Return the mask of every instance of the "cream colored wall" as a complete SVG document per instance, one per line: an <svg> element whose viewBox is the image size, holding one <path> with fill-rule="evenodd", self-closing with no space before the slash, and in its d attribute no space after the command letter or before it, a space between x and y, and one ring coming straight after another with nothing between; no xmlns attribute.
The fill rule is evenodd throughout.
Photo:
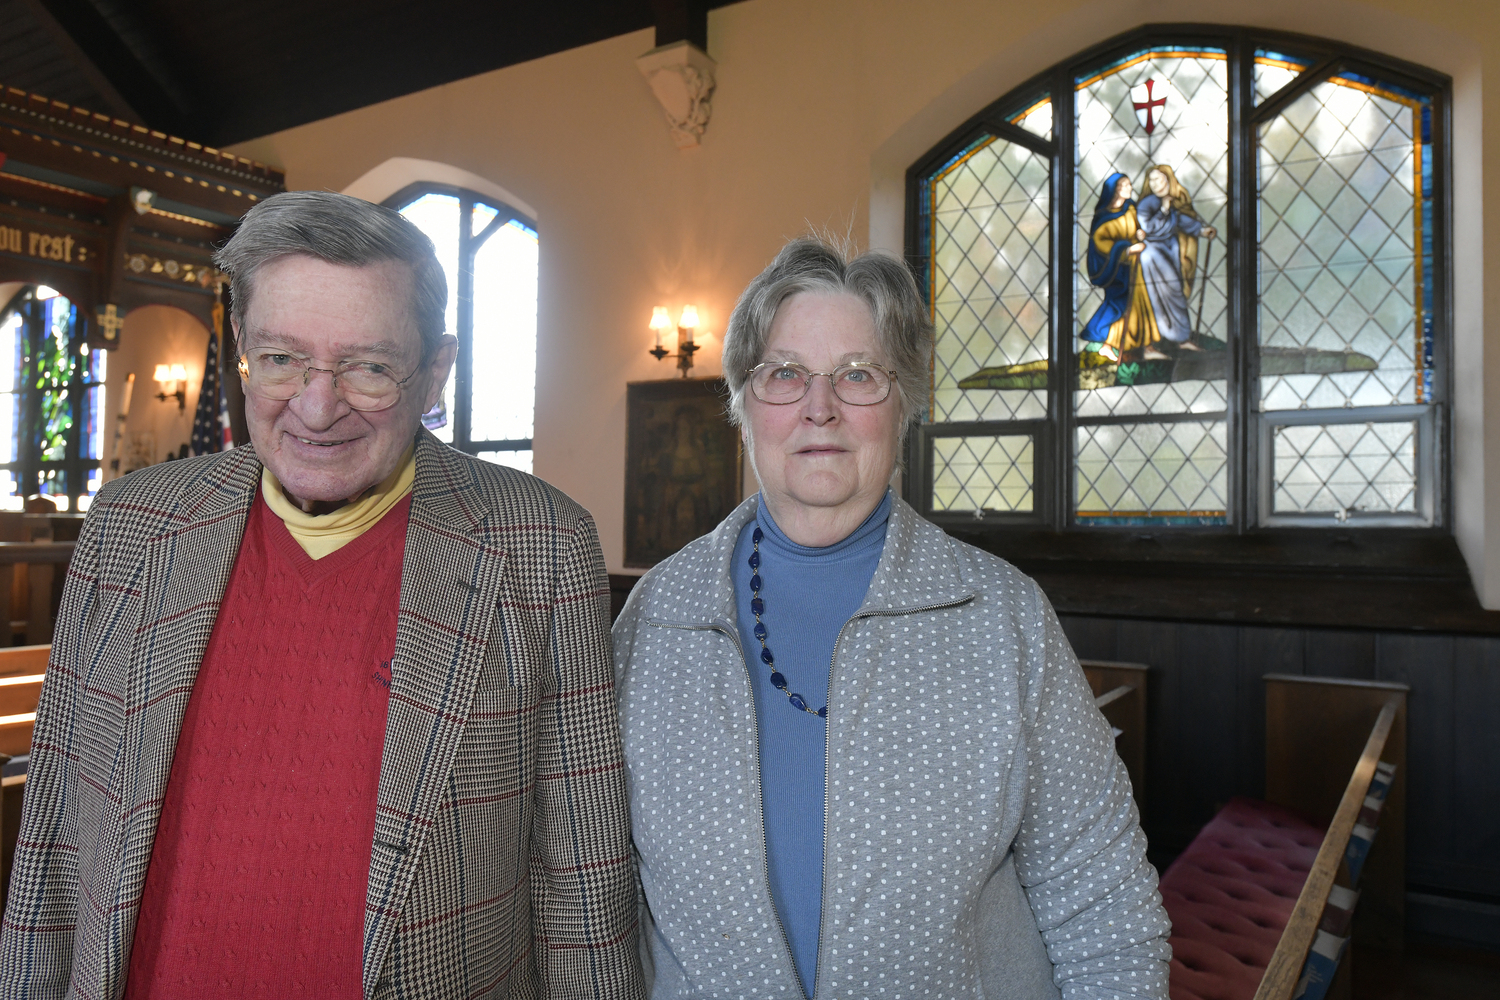
<svg viewBox="0 0 1500 1000"><path fill-rule="evenodd" d="M1487 139L1497 136L1500 102L1500 5L1487 0L1433 4L1412 0L1264 0L1254 5L1218 0L1021 3L1015 0L751 0L710 14L708 47L720 70L704 146L679 152L633 60L654 43L646 30L360 110L241 145L234 151L285 167L289 187L340 190L393 157L433 160L488 178L533 206L542 236L535 469L595 512L611 570L623 562L624 383L672 374L646 354L651 305L697 303L708 329L719 332L738 292L787 238L815 225L899 250L905 167L964 119L1033 73L1124 30L1155 21L1240 23L1337 38L1442 70L1455 80L1455 212L1457 354L1455 489L1459 538L1486 604L1500 607L1500 389L1483 378L1485 349L1500 327L1482 320L1500 304L1500 255L1485 256L1481 233L1499 223L1500 192L1500 156L1483 157ZM698 373L717 373L719 343L714 337L698 355Z"/></svg>
<svg viewBox="0 0 1500 1000"><path fill-rule="evenodd" d="M182 444L189 442L206 356L209 332L198 320L182 310L166 306L144 306L127 314L118 348L109 353L106 381L107 418L104 447L107 470L116 415L120 411L127 374L134 372L136 376L121 451L121 472L143 465L161 462L169 450L175 454ZM176 399L161 401L154 397L163 388L153 381L153 370L158 363L183 363L188 375L185 408L179 409Z"/></svg>

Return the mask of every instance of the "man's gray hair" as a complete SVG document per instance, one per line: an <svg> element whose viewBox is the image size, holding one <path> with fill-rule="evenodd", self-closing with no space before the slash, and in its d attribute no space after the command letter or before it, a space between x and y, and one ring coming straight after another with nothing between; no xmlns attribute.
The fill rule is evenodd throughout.
<svg viewBox="0 0 1500 1000"><path fill-rule="evenodd" d="M732 313L724 336L723 367L730 391L729 414L734 425L744 424L748 371L763 361L775 315L785 300L802 293L847 294L861 299L870 309L881 351L897 375L896 386L902 408L902 433L928 406L933 329L929 310L908 267L896 256L875 250L855 256L849 249L819 236L807 236L791 240L743 292Z"/></svg>
<svg viewBox="0 0 1500 1000"><path fill-rule="evenodd" d="M301 255L344 266L361 267L388 262L404 263L412 270L411 313L421 339L424 360L431 357L440 346L445 327L448 284L431 240L414 224L395 211L343 194L313 190L279 193L248 210L234 235L214 256L214 263L231 277L232 315L241 330L259 269L287 255Z"/></svg>

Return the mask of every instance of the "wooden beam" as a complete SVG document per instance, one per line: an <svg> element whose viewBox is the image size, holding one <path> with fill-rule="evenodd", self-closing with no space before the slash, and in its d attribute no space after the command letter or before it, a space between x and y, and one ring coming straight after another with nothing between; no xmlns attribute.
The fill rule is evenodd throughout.
<svg viewBox="0 0 1500 1000"><path fill-rule="evenodd" d="M112 112L116 116L136 124L145 124L144 119L101 70L41 0L21 0L28 13L61 51L63 55L81 74L107 106L90 110Z"/></svg>
<svg viewBox="0 0 1500 1000"><path fill-rule="evenodd" d="M199 131L190 110L183 106L137 57L109 22L89 0L22 0L34 17L107 101L117 103L130 113L123 116L174 134L193 135Z"/></svg>
<svg viewBox="0 0 1500 1000"><path fill-rule="evenodd" d="M685 40L707 52L707 0L650 0L656 27L655 43L657 47Z"/></svg>

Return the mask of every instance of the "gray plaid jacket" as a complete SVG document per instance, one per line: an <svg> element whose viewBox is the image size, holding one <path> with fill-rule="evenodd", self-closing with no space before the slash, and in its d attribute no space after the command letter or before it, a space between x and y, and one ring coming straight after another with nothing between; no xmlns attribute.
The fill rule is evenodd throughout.
<svg viewBox="0 0 1500 1000"><path fill-rule="evenodd" d="M363 980L366 997L635 997L641 996L634 887L609 646L607 584L593 521L577 504L533 477L461 455L423 431L418 440L365 918ZM116 998L124 989L134 927L180 725L260 481L261 466L251 449L143 469L106 486L89 512L68 576L57 633L37 716L23 820L0 942L0 998Z"/></svg>

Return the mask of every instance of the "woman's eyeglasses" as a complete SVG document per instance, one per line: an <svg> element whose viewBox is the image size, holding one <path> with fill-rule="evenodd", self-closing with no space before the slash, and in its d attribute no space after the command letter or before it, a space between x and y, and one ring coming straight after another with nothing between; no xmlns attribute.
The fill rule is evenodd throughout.
<svg viewBox="0 0 1500 1000"><path fill-rule="evenodd" d="M750 386L757 399L775 405L795 403L805 397L814 377L828 377L836 398L850 405L872 405L885 401L898 374L872 362L853 362L836 367L833 372L814 372L799 364L786 362L765 362L748 371Z"/></svg>

